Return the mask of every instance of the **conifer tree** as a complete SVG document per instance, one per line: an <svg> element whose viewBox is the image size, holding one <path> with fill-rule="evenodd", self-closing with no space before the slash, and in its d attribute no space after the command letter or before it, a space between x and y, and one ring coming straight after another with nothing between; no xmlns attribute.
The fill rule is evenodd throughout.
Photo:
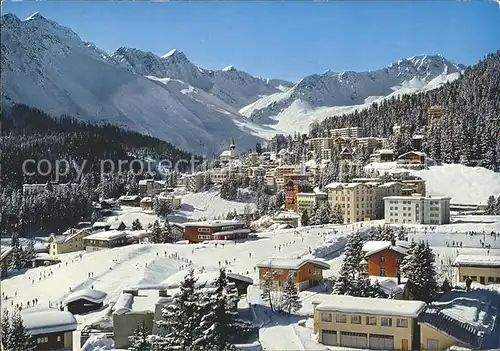
<svg viewBox="0 0 500 351"><path fill-rule="evenodd" d="M298 290L296 284L295 284L293 275L289 274L286 279L283 294L283 304L282 309L290 314L299 310L303 306L298 295Z"/></svg>
<svg viewBox="0 0 500 351"><path fill-rule="evenodd" d="M141 223L138 218L132 223L132 230L142 230L143 228Z"/></svg>
<svg viewBox="0 0 500 351"><path fill-rule="evenodd" d="M10 261L11 269L19 270L23 268L24 267L23 252L19 239L19 235L17 232L13 232L11 240L12 250L10 257Z"/></svg>
<svg viewBox="0 0 500 351"><path fill-rule="evenodd" d="M163 243L162 232L158 220L156 220L153 224L152 228L151 239L153 243Z"/></svg>
<svg viewBox="0 0 500 351"><path fill-rule="evenodd" d="M307 210L304 210L301 215L301 225L303 226L307 226L309 225L309 221L308 212Z"/></svg>
<svg viewBox="0 0 500 351"><path fill-rule="evenodd" d="M12 318L11 322L10 343L12 350L19 351L29 351L35 349L34 341L27 332L25 328L21 313L19 310L15 310Z"/></svg>
<svg viewBox="0 0 500 351"><path fill-rule="evenodd" d="M138 322L133 335L129 337L129 339L131 346L127 350L134 351L148 351L152 349L152 344L148 341L148 337L150 334L147 329L144 321Z"/></svg>
<svg viewBox="0 0 500 351"><path fill-rule="evenodd" d="M12 349L11 348L11 341L10 343L11 338L10 333L11 333L11 329L9 312L7 308L4 308L1 319L1 343L3 348L1 349L6 350Z"/></svg>

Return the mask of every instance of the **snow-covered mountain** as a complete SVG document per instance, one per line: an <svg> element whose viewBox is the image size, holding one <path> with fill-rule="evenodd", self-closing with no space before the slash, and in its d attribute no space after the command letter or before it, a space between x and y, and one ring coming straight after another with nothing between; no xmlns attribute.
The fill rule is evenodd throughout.
<svg viewBox="0 0 500 351"><path fill-rule="evenodd" d="M269 119L276 116L291 106L296 105L302 106L307 109L314 109L320 107L351 106L365 103L367 98L387 96L399 87L420 85L424 86L436 77L460 72L466 67L451 62L439 55L431 56L417 56L401 60L385 68L374 71L360 72L347 71L342 73L328 72L321 74L316 74L305 77L291 89L285 92L281 92L264 97L240 109L240 113L255 121L263 123L274 123Z"/></svg>
<svg viewBox="0 0 500 351"><path fill-rule="evenodd" d="M197 87L204 82L202 78L188 82L176 80L171 78L160 80L135 73L136 67L131 71L116 63L115 59L89 43L83 41L73 31L37 14L23 21L10 14L2 16L1 32L2 98L4 103L21 103L38 108L55 116L65 114L84 119L96 121L107 121L166 140L183 149L209 155L226 147L234 135L241 150L253 147L259 138L251 134L262 134L260 129L238 114L237 110L217 97ZM174 65L180 65L188 60L180 53L174 52L166 59ZM188 74L190 69L187 65L183 73Z"/></svg>
<svg viewBox="0 0 500 351"><path fill-rule="evenodd" d="M136 49L121 47L112 56L119 64L136 73L147 76L153 76L159 78L171 78L180 80L214 95L233 107L240 108L253 102L263 96L273 94L292 87L293 83L281 80L258 78L229 66L221 70L206 70L191 63L183 52L174 49L160 57L150 52L146 52Z"/></svg>

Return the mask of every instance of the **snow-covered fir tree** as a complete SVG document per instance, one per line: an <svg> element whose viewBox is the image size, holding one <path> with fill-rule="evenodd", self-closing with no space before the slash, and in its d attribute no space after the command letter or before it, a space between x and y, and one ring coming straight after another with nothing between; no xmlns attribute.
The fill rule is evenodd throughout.
<svg viewBox="0 0 500 351"><path fill-rule="evenodd" d="M138 322L133 335L129 337L130 346L127 350L134 351L148 351L152 350L152 346L150 341L148 340L148 336L152 333L146 328L145 321L141 321L143 322Z"/></svg>
<svg viewBox="0 0 500 351"><path fill-rule="evenodd" d="M438 287L436 279L435 258L434 254L428 243L420 242L418 243L412 242L407 254L403 259L400 267L402 275L408 279L406 280L410 283L410 293L415 300L419 300L427 302L432 302L438 290Z"/></svg>
<svg viewBox="0 0 500 351"><path fill-rule="evenodd" d="M10 337L10 333L11 329L9 312L7 308L4 308L1 318L1 340L2 350L7 350L11 349Z"/></svg>
<svg viewBox="0 0 500 351"><path fill-rule="evenodd" d="M336 204L331 211L331 223L338 224L342 224L344 223L344 219L343 212L340 206L340 204Z"/></svg>
<svg viewBox="0 0 500 351"><path fill-rule="evenodd" d="M298 293L298 290L296 285L292 274L289 274L286 279L283 294L283 302L282 309L289 314L298 311L302 306Z"/></svg>
<svg viewBox="0 0 500 351"><path fill-rule="evenodd" d="M200 336L196 334L201 319L200 310L201 293L195 284L197 280L194 276L194 270L191 268L184 278L180 285L180 292L174 295L172 302L165 306L162 310L162 320L157 322L163 336L157 339L154 346L161 350L190 350L194 341Z"/></svg>
<svg viewBox="0 0 500 351"><path fill-rule="evenodd" d="M301 213L301 226L308 226L309 224L309 219L308 212L309 211L305 210Z"/></svg>
<svg viewBox="0 0 500 351"><path fill-rule="evenodd" d="M35 349L35 344L33 338L27 333L20 311L16 309L13 314L11 322L10 337L10 345L12 351L29 351Z"/></svg>
<svg viewBox="0 0 500 351"><path fill-rule="evenodd" d="M155 214L161 217L165 217L172 212L172 209L170 203L166 199L158 197L153 198L153 210Z"/></svg>
<svg viewBox="0 0 500 351"><path fill-rule="evenodd" d="M158 220L156 220L153 224L151 232L151 241L154 243L163 243L162 231Z"/></svg>
<svg viewBox="0 0 500 351"><path fill-rule="evenodd" d="M25 263L23 259L24 257L23 251L19 240L19 235L16 231L12 235L11 239L12 251L10 257L10 265L11 269L13 269L17 270L22 269L25 265Z"/></svg>
<svg viewBox="0 0 500 351"><path fill-rule="evenodd" d="M137 230L142 230L143 228L141 223L139 219L137 218L136 220L132 222L132 230L136 231Z"/></svg>

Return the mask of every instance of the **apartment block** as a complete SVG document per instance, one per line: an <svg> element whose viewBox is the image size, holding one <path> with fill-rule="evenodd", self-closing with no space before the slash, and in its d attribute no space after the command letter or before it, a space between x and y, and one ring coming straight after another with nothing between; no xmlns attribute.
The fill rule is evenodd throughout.
<svg viewBox="0 0 500 351"><path fill-rule="evenodd" d="M450 223L450 197L425 197L418 194L414 194L411 196L392 196L384 197L384 203L385 219L386 223L396 223L427 224L433 224L437 225Z"/></svg>
<svg viewBox="0 0 500 351"><path fill-rule="evenodd" d="M347 128L342 128L334 129L330 130L330 134L333 138L342 137L355 138L359 138L363 137L363 135L361 127L345 127Z"/></svg>
<svg viewBox="0 0 500 351"><path fill-rule="evenodd" d="M187 175L185 178L185 188L187 191L196 192L200 190L204 185L204 181L205 175L202 173L194 173L196 174Z"/></svg>
<svg viewBox="0 0 500 351"><path fill-rule="evenodd" d="M328 201L332 209L338 204L344 215L344 224L352 223L376 218L377 208L376 209L378 189L376 184L352 183L331 183L325 187L328 194Z"/></svg>
<svg viewBox="0 0 500 351"><path fill-rule="evenodd" d="M326 202L328 199L328 194L323 192L312 192L308 193L298 193L296 194L297 200L297 212L299 213L303 213L303 212L308 210L309 208L315 204L320 204Z"/></svg>

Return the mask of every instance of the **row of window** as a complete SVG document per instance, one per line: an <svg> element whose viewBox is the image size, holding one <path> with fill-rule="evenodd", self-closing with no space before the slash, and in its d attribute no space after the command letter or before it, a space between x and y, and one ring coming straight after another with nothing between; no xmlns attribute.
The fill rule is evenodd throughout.
<svg viewBox="0 0 500 351"><path fill-rule="evenodd" d="M393 318L387 317L380 317L380 325L384 327L393 327ZM321 322L333 322L333 313L325 312L321 312ZM408 319L402 318L396 318L396 326L402 328L408 328ZM344 314L335 314L335 323L347 323L348 317ZM377 317L365 316L365 325L378 325ZM362 324L362 316L356 315L351 315L350 318L350 324Z"/></svg>
<svg viewBox="0 0 500 351"><path fill-rule="evenodd" d="M199 240L209 240L211 239L211 235L207 235L199 234L198 237Z"/></svg>
<svg viewBox="0 0 500 351"><path fill-rule="evenodd" d="M37 339L37 344L41 344L48 343L49 341L48 337L40 337L38 338ZM60 336L61 335L57 336L57 342L61 342L62 341L62 337Z"/></svg>
<svg viewBox="0 0 500 351"><path fill-rule="evenodd" d="M479 277L484 279L483 280L488 282L489 283L495 283L500 284L500 277ZM478 281L478 277L476 276L470 276L471 280L474 281ZM463 277L463 281L466 281L467 277L465 274Z"/></svg>

